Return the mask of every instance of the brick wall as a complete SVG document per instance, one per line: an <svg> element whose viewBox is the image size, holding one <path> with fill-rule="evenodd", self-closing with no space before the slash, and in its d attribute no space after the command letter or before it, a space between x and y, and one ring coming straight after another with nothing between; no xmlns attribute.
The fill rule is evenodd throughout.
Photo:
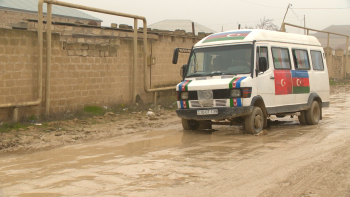
<svg viewBox="0 0 350 197"><path fill-rule="evenodd" d="M133 32L119 29L108 29L71 26L58 26L53 26L52 47L51 92L50 97L51 101L50 114L56 114L75 111L87 105L108 106L121 103L130 103L132 99L132 84L133 42L132 38ZM0 29L0 104L15 102L32 101L36 100L37 94L38 40L36 31L9 29ZM177 66L171 63L173 51L175 47L189 48L201 38L185 34L175 34L170 32L156 33L151 32L148 36L148 54L156 58L156 64L151 66L151 79L151 88L156 87L174 85L181 81L179 73L180 68L187 60L189 54L181 54ZM137 89L136 91L145 102L152 102L153 94L144 92L144 83L143 60L142 49L142 31L138 36ZM18 108L20 118L36 115L43 115L45 108L45 74L46 70L45 43L44 44L43 75L43 102L38 106ZM11 115L11 109L0 109L0 121L7 120ZM28 23L28 29L35 30L37 23ZM44 35L44 43L46 39Z"/></svg>

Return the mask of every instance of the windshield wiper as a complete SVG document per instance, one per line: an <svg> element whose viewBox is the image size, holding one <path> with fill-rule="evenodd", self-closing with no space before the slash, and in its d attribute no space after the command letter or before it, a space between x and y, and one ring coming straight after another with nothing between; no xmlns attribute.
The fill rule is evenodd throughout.
<svg viewBox="0 0 350 197"><path fill-rule="evenodd" d="M212 77L214 75L221 75L226 74L226 73L219 71L215 71L211 72Z"/></svg>
<svg viewBox="0 0 350 197"><path fill-rule="evenodd" d="M198 74L194 73L196 74L189 75L185 77L194 77L203 76L207 76L202 74Z"/></svg>
<svg viewBox="0 0 350 197"><path fill-rule="evenodd" d="M237 73L224 73L221 75L237 75Z"/></svg>

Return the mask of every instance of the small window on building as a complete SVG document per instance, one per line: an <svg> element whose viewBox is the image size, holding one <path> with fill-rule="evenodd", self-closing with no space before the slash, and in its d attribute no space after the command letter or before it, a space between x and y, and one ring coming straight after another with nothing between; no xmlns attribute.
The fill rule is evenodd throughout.
<svg viewBox="0 0 350 197"><path fill-rule="evenodd" d="M310 68L308 55L307 50L305 50L293 49L292 51L294 62L295 69L302 70L309 70Z"/></svg>
<svg viewBox="0 0 350 197"><path fill-rule="evenodd" d="M285 69L290 70L291 68L289 53L288 49L284 48L277 48L273 47L272 50L273 61L275 69Z"/></svg>
<svg viewBox="0 0 350 197"><path fill-rule="evenodd" d="M311 56L313 68L315 70L324 70L324 66L323 62L322 53L319 51L311 51L310 54L311 52Z"/></svg>

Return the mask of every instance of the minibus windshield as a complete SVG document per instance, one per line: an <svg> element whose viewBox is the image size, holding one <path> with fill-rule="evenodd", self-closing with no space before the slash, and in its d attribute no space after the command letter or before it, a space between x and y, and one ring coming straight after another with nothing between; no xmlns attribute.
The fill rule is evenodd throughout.
<svg viewBox="0 0 350 197"><path fill-rule="evenodd" d="M191 53L189 65L187 72L186 77L208 76L219 75L227 75L248 74L251 72L252 62L252 49L253 49L251 44L245 44L243 45L235 45L203 48L195 49Z"/></svg>

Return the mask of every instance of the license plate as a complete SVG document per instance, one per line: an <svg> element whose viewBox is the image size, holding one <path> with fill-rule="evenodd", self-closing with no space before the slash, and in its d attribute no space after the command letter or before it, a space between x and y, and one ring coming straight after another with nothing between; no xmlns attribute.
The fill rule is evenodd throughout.
<svg viewBox="0 0 350 197"><path fill-rule="evenodd" d="M197 115L207 115L218 114L218 109L213 109L209 110L197 110Z"/></svg>

